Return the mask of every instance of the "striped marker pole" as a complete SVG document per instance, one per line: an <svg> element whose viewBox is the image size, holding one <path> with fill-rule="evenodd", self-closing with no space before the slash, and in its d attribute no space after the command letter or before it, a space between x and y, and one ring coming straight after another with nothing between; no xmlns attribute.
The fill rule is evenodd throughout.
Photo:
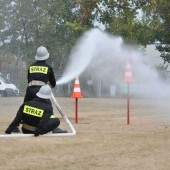
<svg viewBox="0 0 170 170"><path fill-rule="evenodd" d="M79 79L80 78L76 77L74 87L73 93L71 97L71 98L75 98L75 123L78 123L78 98L83 98L83 95L82 97L80 86Z"/></svg>
<svg viewBox="0 0 170 170"><path fill-rule="evenodd" d="M131 67L130 62L127 62L125 70L125 74L124 79L123 81L127 83L128 86L127 89L128 87L127 92L127 124L130 124L130 83L134 82L133 81L132 75L132 71Z"/></svg>

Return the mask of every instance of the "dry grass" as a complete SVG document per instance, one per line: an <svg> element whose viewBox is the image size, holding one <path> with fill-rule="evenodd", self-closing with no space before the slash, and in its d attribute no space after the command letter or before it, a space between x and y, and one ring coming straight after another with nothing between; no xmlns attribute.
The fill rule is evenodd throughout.
<svg viewBox="0 0 170 170"><path fill-rule="evenodd" d="M1 147L0 148L0 170L81 170L162 170L170 170L170 130L168 116L170 108L167 103L170 101L150 100L146 100L132 99L130 105L130 115L131 113L130 125L127 125L126 112L126 99L79 99L79 115L78 124L75 124L75 103L74 99L66 98L59 98L58 101L64 112L65 112L75 128L77 132L77 136L67 137L40 137L36 138L32 137L28 138L0 138ZM24 98L0 98L0 133L4 133L4 131L14 116L23 99Z"/></svg>

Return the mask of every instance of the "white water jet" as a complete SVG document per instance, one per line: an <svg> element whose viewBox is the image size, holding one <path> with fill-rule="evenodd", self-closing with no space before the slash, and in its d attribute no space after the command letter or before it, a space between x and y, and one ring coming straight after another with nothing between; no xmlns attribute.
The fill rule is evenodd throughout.
<svg viewBox="0 0 170 170"><path fill-rule="evenodd" d="M67 66L61 79L57 81L57 85L67 83L73 79L77 76L79 76L86 68L92 64L91 62L92 60L93 59L97 57L98 59L99 57L102 62L102 57L105 61L105 58L103 57L108 57L105 55L106 51L114 50L114 53L118 53L120 49L119 47L122 42L122 39L119 37L113 39L109 37L106 33L104 33L98 29L92 29L89 31L85 32L85 33L77 42L75 46L72 50L71 54L69 57L69 61Z"/></svg>
<svg viewBox="0 0 170 170"><path fill-rule="evenodd" d="M156 71L151 68L151 66L144 63L141 53L135 49L131 47L125 45L121 37L117 37L109 34L98 29L91 29L83 34L83 36L78 40L69 57L68 64L64 72L62 77L57 81L57 85L68 83L76 77L81 75L85 71L91 71L91 75L92 74L100 73L105 79L105 81L109 83L111 79L115 79L112 81L120 83L123 79L125 66L128 59L131 63L133 71L133 77L135 82L143 86L146 90L147 95L151 95L155 97L157 96L161 97L170 96L170 88L165 83L161 81Z"/></svg>

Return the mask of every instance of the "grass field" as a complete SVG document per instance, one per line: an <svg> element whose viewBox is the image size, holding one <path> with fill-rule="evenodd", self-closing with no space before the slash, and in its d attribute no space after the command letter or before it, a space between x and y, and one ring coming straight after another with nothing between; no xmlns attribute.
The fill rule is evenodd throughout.
<svg viewBox="0 0 170 170"><path fill-rule="evenodd" d="M74 136L68 137L47 137L11 138L0 138L0 170L170 170L170 105L168 100L154 100L130 99L130 124L127 125L127 99L93 99L89 98L79 99L78 119L78 123L75 123L75 100L70 98L57 98L58 101L64 112L72 123L78 133ZM21 97L11 98L4 98L0 97L0 133L2 134L14 117L19 107L23 100ZM54 105L54 112L58 115L57 110Z"/></svg>

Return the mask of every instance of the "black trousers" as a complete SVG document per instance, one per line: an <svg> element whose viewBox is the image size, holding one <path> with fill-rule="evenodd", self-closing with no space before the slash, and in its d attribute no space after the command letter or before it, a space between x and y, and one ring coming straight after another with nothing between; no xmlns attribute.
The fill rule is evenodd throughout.
<svg viewBox="0 0 170 170"><path fill-rule="evenodd" d="M50 120L44 124L44 126L42 130L41 128L39 134L42 135L52 131L57 128L60 124L60 120L57 118L50 118ZM34 134L34 131L31 131L22 127L22 132L25 134Z"/></svg>
<svg viewBox="0 0 170 170"><path fill-rule="evenodd" d="M28 101L32 101L36 96L36 94L39 90L41 87L42 86L28 86L26 90L26 93L24 98L24 102Z"/></svg>

